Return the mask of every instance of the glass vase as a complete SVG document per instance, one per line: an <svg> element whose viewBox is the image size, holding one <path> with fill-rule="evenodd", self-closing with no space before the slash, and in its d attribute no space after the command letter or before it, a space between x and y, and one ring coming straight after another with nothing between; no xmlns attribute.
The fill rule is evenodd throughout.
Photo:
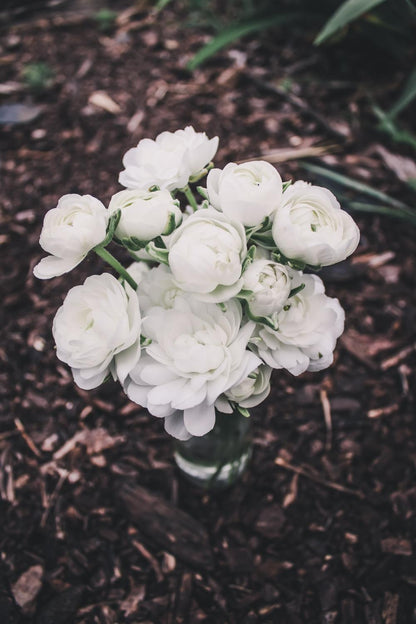
<svg viewBox="0 0 416 624"><path fill-rule="evenodd" d="M224 489L232 485L242 474L248 465L252 452L251 419L235 411L231 414L224 414L216 411L216 422L214 428L207 434L201 437L193 437L186 441L175 440L174 459L182 474L190 481L206 489Z"/></svg>

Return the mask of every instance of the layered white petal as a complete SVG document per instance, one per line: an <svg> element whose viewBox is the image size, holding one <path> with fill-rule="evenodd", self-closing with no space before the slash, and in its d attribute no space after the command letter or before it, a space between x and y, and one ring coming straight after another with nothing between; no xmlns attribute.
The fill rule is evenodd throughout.
<svg viewBox="0 0 416 624"><path fill-rule="evenodd" d="M140 355L140 335L141 319L137 295L128 284L123 285L111 275L105 273L87 278L83 285L74 287L69 291L63 304L57 311L53 324L53 333L57 350L57 357L71 366L77 384L86 389L94 388L101 383L110 371L123 383L129 372L138 362Z"/></svg>
<svg viewBox="0 0 416 624"><path fill-rule="evenodd" d="M89 195L68 194L61 197L56 207L48 211L45 216L39 242L42 248L51 255L43 259L35 266L34 271L35 276L41 279L47 279L61 275L71 270L83 260L90 250L101 243L105 238L109 215L108 211L99 200Z"/></svg>
<svg viewBox="0 0 416 624"><path fill-rule="evenodd" d="M278 329L274 330L264 325L258 325L252 341L253 349L266 364L273 368L284 368L296 376L307 370L321 370L331 364L336 341L343 331L344 326L345 314L337 299L331 298L325 295L323 283L318 276L291 271L293 289L303 284L305 288L289 299L288 303L276 318Z"/></svg>
<svg viewBox="0 0 416 624"><path fill-rule="evenodd" d="M197 211L187 219L169 238L168 244L170 269L179 288L198 296L202 299L217 302L226 301L237 294L241 275L242 261L246 253L246 238L244 229L241 224L232 222L213 208Z"/></svg>
<svg viewBox="0 0 416 624"><path fill-rule="evenodd" d="M272 230L273 238L279 250L288 258L300 261L313 266L325 266L334 264L347 258L356 248L359 242L359 231L357 226L350 215L341 209L339 204L334 195L326 188L311 185L299 180L287 188L283 195L282 202L275 215Z"/></svg>
<svg viewBox="0 0 416 624"><path fill-rule="evenodd" d="M207 180L207 191L211 205L225 214L234 221L241 223L245 226L255 226L261 224L265 218L270 216L278 209L282 196L282 180L276 169L269 163L265 161L252 161L238 165L230 162L223 170L214 169L209 172Z"/></svg>
<svg viewBox="0 0 416 624"><path fill-rule="evenodd" d="M126 383L126 390L129 397L143 405L155 416L166 417L178 412L183 413L184 425L190 435L204 435L215 423L215 403L220 395L251 373L262 361L246 347L255 326L252 322L242 324L242 309L238 301L232 300L221 307L215 304L206 304L188 295L176 296L172 309L159 306L148 308L142 327L143 335L152 340L139 362L131 371ZM176 415L168 429L174 430L180 421Z"/></svg>
<svg viewBox="0 0 416 624"><path fill-rule="evenodd" d="M155 141L148 139L141 140L137 146L128 150L123 159L124 170L119 174L119 182L124 186L130 189L141 189L148 190L153 186L170 191L183 188L187 185L190 178L199 174L215 155L218 145L218 137L209 140L205 133L195 131L192 127L188 126L183 130L179 130L175 132L163 132L157 136Z"/></svg>

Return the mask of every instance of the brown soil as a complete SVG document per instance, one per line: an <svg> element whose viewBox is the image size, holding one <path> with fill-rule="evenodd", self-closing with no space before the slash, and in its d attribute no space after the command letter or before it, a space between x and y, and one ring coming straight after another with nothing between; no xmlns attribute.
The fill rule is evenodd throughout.
<svg viewBox="0 0 416 624"><path fill-rule="evenodd" d="M331 369L297 378L277 372L269 400L253 412L255 447L251 468L240 483L226 493L206 494L182 482L172 462L172 445L159 421L128 400L113 382L89 393L76 389L68 369L56 359L51 334L51 320L69 287L102 268L99 261L91 258L69 275L43 283L32 278L32 267L43 255L37 243L44 213L66 192L91 193L106 202L116 190L122 155L142 138L189 125L221 138L217 165L282 149L299 150L318 144L338 146L319 160L410 203L413 196L397 178L370 111L368 91L384 106L392 100L405 74L392 65L377 75L378 64L363 54L358 65L344 66L348 47L317 53L298 32L273 33L234 45L191 75L184 64L206 39L205 32L186 29L180 9L157 18L139 9L110 33L104 34L83 13L33 14L30 21L9 24L0 35L0 67L3 102L41 106L40 115L30 123L2 125L1 189L2 257L0 464L0 620L6 624L179 623L404 624L416 622L416 517L415 358L415 230L400 221L372 215L358 217L363 239L353 261L322 273L330 295L339 298L347 313L347 326ZM28 62L47 62L55 72L54 84L42 94L31 94L19 79L21 70ZM308 177L297 158L277 164L284 178ZM92 103L95 92L104 92L117 105L112 113ZM290 78L292 96L273 84ZM387 146L394 165L398 146Z"/></svg>

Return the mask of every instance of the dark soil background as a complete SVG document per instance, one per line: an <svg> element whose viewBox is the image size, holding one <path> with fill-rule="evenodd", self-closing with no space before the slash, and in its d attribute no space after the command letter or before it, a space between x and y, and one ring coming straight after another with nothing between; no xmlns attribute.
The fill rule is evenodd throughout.
<svg viewBox="0 0 416 624"><path fill-rule="evenodd" d="M113 382L89 393L76 389L69 370L56 359L51 334L51 320L68 289L103 268L98 259L90 258L71 274L45 282L34 280L31 269L43 254L37 243L44 214L67 192L89 193L106 202L117 189L122 155L142 138L189 125L221 139L216 164L268 155L284 177L313 179L301 166L300 156L315 155L316 163L335 167L411 204L415 199L399 178L404 165L411 166L411 154L387 142L376 130L370 107L370 94L386 107L395 97L408 69L343 44L318 52L298 30L273 31L231 46L192 74L184 66L208 36L203 30L187 29L185 10L173 7L156 17L145 4L116 3L120 17L111 32L103 33L85 11L33 12L3 24L0 36L0 96L4 105L23 103L26 122L1 124L1 205L0 486L0 618L1 624L113 624L117 623L296 624L404 624L416 622L416 548L415 325L415 230L404 222L374 215L356 216L363 234L360 246L352 260L322 273L329 295L338 297L346 310L347 324L331 369L297 378L277 371L269 399L253 412L254 456L249 471L235 487L221 494L204 493L182 481L172 461L172 444L159 421L128 400ZM31 93L22 79L22 68L32 62L46 62L54 72L53 84L42 93Z"/></svg>

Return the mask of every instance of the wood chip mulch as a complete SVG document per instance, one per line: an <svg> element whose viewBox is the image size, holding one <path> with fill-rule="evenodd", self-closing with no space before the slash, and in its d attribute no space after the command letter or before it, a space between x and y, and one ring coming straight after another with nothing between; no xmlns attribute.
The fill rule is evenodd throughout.
<svg viewBox="0 0 416 624"><path fill-rule="evenodd" d="M114 3L122 12L113 31L103 34L86 14L34 12L27 21L10 23L0 31L0 85L3 104L24 104L31 121L1 125L0 247L2 251L0 348L0 621L5 624L98 624L256 624L407 624L416 621L416 485L415 378L416 347L415 230L405 223L375 215L356 216L363 234L360 246L352 260L321 272L329 294L339 298L346 311L346 330L337 347L334 365L328 370L298 378L276 371L270 398L253 412L254 456L249 471L232 490L216 494L202 492L182 481L173 463L172 446L160 421L129 401L113 382L89 393L76 389L69 370L56 359L51 334L51 320L68 289L103 268L98 259L88 259L70 275L45 282L34 280L31 269L43 254L37 242L44 214L65 192L91 193L106 203L116 190L123 153L142 138L189 125L221 138L216 164L266 156L275 161L284 178L306 178L298 157L313 152L317 164L331 166L409 203L414 198L397 176L397 156L413 161L410 150L386 143L376 131L365 89L375 93L380 104L389 105L403 80L405 71L393 66L384 73L365 54L350 75L342 62L346 51L317 51L297 32L273 32L235 44L192 74L185 69L186 62L207 38L206 30L186 28L186 13L172 6L161 16L152 16L144 4ZM21 78L24 65L44 61L53 69L54 84L44 93L30 93ZM281 86L291 83L291 97Z"/></svg>

